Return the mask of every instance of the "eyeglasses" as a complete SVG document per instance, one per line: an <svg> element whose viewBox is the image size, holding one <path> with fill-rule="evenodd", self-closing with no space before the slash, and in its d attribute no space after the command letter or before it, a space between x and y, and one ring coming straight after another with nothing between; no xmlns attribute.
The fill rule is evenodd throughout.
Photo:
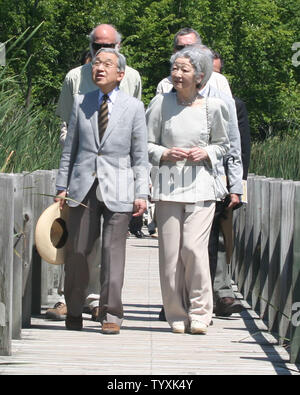
<svg viewBox="0 0 300 395"><path fill-rule="evenodd" d="M99 67L97 66L103 65L104 68L108 68L117 67L117 65L112 62L108 60L109 61L102 61L98 59L97 59L93 61L92 60L92 65L96 67Z"/></svg>
<svg viewBox="0 0 300 395"><path fill-rule="evenodd" d="M105 43L99 43L93 42L92 44L92 48L96 51L97 51L102 48L115 48L116 44L114 43L109 44Z"/></svg>

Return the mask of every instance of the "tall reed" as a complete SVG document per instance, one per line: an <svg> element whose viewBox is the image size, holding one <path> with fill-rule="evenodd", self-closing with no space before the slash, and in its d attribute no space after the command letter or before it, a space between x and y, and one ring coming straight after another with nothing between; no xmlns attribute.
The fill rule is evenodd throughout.
<svg viewBox="0 0 300 395"><path fill-rule="evenodd" d="M252 144L250 167L249 171L257 175L263 175L269 177L280 178L298 181L300 180L300 132L295 132L292 136L288 134L281 137L274 137L261 142L256 142Z"/></svg>
<svg viewBox="0 0 300 395"><path fill-rule="evenodd" d="M59 120L55 117L53 105L42 108L25 108L23 104L23 98L18 84L17 77L8 76L4 67L0 72L0 172L12 172L33 171L39 169L52 169L58 167L61 151L59 143Z"/></svg>

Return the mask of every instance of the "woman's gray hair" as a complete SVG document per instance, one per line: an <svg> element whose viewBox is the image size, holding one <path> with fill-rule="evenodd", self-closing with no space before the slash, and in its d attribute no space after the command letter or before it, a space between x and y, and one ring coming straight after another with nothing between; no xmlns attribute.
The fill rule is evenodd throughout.
<svg viewBox="0 0 300 395"><path fill-rule="evenodd" d="M188 58L193 67L195 71L195 75L196 79L202 77L201 83L197 84L197 88L200 89L205 86L211 76L213 69L213 55L209 48L203 45L192 45L194 46L189 46L173 54L170 60L171 66L171 71L176 60L176 59L181 58Z"/></svg>
<svg viewBox="0 0 300 395"><path fill-rule="evenodd" d="M126 60L125 56L113 48L102 48L98 50L93 58L92 62L93 62L98 54L103 52L106 53L111 53L115 54L118 58L118 62L117 67L118 67L118 71L125 72L126 64Z"/></svg>

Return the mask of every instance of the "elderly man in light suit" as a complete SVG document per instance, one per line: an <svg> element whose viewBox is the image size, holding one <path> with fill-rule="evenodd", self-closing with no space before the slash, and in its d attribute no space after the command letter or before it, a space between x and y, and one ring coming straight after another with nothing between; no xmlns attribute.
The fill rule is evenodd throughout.
<svg viewBox="0 0 300 395"><path fill-rule="evenodd" d="M100 89L83 95L76 95L57 177L57 200L63 205L67 193L69 209L68 239L65 263L65 296L67 307L66 328L79 331L82 327L82 311L89 278L87 259L100 232L100 219L103 215L101 265L100 320L103 334L115 334L119 333L123 317L123 308L121 298L124 274L126 239L128 225L131 215L142 215L146 208L146 201L148 194L148 176L147 135L143 103L119 90L118 86L124 75L126 60L116 49L107 48L98 50L92 62L92 72L93 80Z"/></svg>

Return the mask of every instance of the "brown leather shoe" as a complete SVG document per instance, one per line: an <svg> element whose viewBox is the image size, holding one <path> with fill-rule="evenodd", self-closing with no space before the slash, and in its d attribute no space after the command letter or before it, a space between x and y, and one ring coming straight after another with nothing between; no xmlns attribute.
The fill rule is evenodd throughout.
<svg viewBox="0 0 300 395"><path fill-rule="evenodd" d="M230 316L234 313L240 313L244 308L240 301L231 297L225 297L221 298L216 301L215 314L217 316L229 317Z"/></svg>
<svg viewBox="0 0 300 395"><path fill-rule="evenodd" d="M102 333L105 334L119 334L120 332L120 326L114 323L103 323L102 326Z"/></svg>
<svg viewBox="0 0 300 395"><path fill-rule="evenodd" d="M67 309L67 305L62 302L57 302L54 306L54 307L47 310L45 314L45 318L48 319L52 320L61 321L66 319Z"/></svg>
<svg viewBox="0 0 300 395"><path fill-rule="evenodd" d="M82 329L83 325L83 323L82 316L76 317L72 317L74 316L67 315L65 323L66 327L66 329L70 330L74 330L79 331Z"/></svg>
<svg viewBox="0 0 300 395"><path fill-rule="evenodd" d="M94 321L99 321L99 307L94 307L91 311L91 320Z"/></svg>

